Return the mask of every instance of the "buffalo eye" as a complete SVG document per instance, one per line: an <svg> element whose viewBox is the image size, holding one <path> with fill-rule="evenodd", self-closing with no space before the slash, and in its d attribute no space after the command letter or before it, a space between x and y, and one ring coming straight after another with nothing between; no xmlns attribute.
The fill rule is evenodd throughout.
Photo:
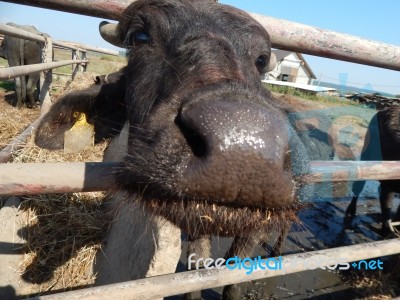
<svg viewBox="0 0 400 300"><path fill-rule="evenodd" d="M256 59L255 64L257 68L260 73L264 73L267 72L268 64L269 60L267 55L261 55Z"/></svg>
<svg viewBox="0 0 400 300"><path fill-rule="evenodd" d="M148 43L150 39L150 38L148 34L148 33L141 31L137 32L135 32L134 37L134 42L137 43Z"/></svg>
<svg viewBox="0 0 400 300"><path fill-rule="evenodd" d="M137 31L129 31L127 35L127 37L125 41L125 45L130 46L134 46L142 44L146 44L149 43L150 39L150 38L149 34L145 31L139 31L135 30Z"/></svg>

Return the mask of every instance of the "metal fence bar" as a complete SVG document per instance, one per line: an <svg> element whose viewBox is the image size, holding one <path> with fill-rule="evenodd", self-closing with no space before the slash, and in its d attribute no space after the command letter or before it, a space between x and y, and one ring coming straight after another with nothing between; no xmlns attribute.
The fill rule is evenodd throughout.
<svg viewBox="0 0 400 300"><path fill-rule="evenodd" d="M271 38L272 46L276 48L335 59L400 71L400 47L398 46L365 39L350 35L310 26L302 24L252 13L251 15L266 28Z"/></svg>
<svg viewBox="0 0 400 300"><path fill-rule="evenodd" d="M307 176L307 182L337 182L371 180L385 180L400 179L400 161L311 161L311 174Z"/></svg>
<svg viewBox="0 0 400 300"><path fill-rule="evenodd" d="M62 11L72 13L85 15L95 17L104 18L113 20L117 20L120 15L122 10L130 3L136 0L1 0L4 2L14 3L19 4L38 7L49 9Z"/></svg>
<svg viewBox="0 0 400 300"><path fill-rule="evenodd" d="M302 24L256 14L250 14L265 27L271 36L272 46L281 49L336 59L390 69L395 70L400 70L400 47L393 45L368 40L357 37L328 30L321 29ZM118 20L124 8L135 0L50 0L46 1L40 0L6 0L5 2L15 3L58 10L102 18Z"/></svg>
<svg viewBox="0 0 400 300"><path fill-rule="evenodd" d="M82 48L84 52L88 51L95 52L105 54L116 56L120 55L119 54L119 52L115 50L113 50L102 48L84 44L72 42L66 42L65 45L71 45L71 46L79 48L82 53Z"/></svg>
<svg viewBox="0 0 400 300"><path fill-rule="evenodd" d="M100 53L109 55L118 56L119 56L119 52L118 51L102 48L97 47L88 45L83 45L82 43L81 47L86 50L88 51Z"/></svg>
<svg viewBox="0 0 400 300"><path fill-rule="evenodd" d="M0 80L5 80L13 78L20 76L42 71L59 67L66 65L73 64L80 64L87 63L90 61L88 60L63 60L63 61L44 63L35 64L5 68L0 70Z"/></svg>
<svg viewBox="0 0 400 300"><path fill-rule="evenodd" d="M45 43L45 39L43 36L33 33L28 32L24 30L17 28L4 24L0 24L0 33L5 34L3 35L8 35L28 40Z"/></svg>
<svg viewBox="0 0 400 300"><path fill-rule="evenodd" d="M4 24L0 24L0 33L11 36L28 40L45 43L45 39L43 36L33 33L28 32L24 30L17 28ZM119 55L118 51L107 49L97 47L88 45L79 45L76 43L71 42L53 41L53 45L56 46L72 50L78 50L82 52L91 51L101 53L118 56Z"/></svg>
<svg viewBox="0 0 400 300"><path fill-rule="evenodd" d="M118 163L15 163L13 164L0 164L0 195L42 194L49 193L81 192L90 191L103 191L112 187L112 174L117 171L123 166ZM387 179L400 179L400 162L394 161L354 161L338 162L326 161L322 162L314 160L311 164L311 174L305 179L309 182L336 182Z"/></svg>
<svg viewBox="0 0 400 300"><path fill-rule="evenodd" d="M0 194L7 195L16 195L39 194L75 192L86 191L97 191L109 189L112 185L112 173L118 169L119 165L115 163L14 163L12 164L0 164Z"/></svg>
<svg viewBox="0 0 400 300"><path fill-rule="evenodd" d="M0 23L0 33L4 34L5 35L13 36L19 38L33 41L45 43L45 39L43 36L20 29L15 27ZM75 50L79 49L73 45L66 42L57 41L53 41L53 45L58 46L64 48ZM79 50L84 51L86 50L81 49Z"/></svg>
<svg viewBox="0 0 400 300"><path fill-rule="evenodd" d="M40 296L30 299L43 300L67 300L77 299L86 300L129 299L133 300L138 299L158 299L164 297L231 284L267 278L305 271L320 266L315 266L315 262L328 262L327 265L330 265L333 259L340 259L340 263L346 263L385 256L398 253L400 246L400 239L388 240L334 248L284 256L282 258L281 270L263 270L259 268L254 270L251 274L246 275L244 270L235 269L231 270L226 268L209 270L205 269L165 275L97 287L90 288L44 296ZM309 266L306 262L308 261L312 262Z"/></svg>
<svg viewBox="0 0 400 300"><path fill-rule="evenodd" d="M76 50L74 51L78 50L84 52L82 51L87 51L85 50L80 48L68 43L69 42L53 41L53 46L56 46L61 48L65 48L71 50Z"/></svg>

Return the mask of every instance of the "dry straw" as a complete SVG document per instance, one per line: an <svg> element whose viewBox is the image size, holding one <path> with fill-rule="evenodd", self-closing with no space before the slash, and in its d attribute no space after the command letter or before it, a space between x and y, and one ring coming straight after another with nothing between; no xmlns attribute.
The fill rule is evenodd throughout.
<svg viewBox="0 0 400 300"><path fill-rule="evenodd" d="M42 294L58 290L67 290L79 286L85 286L94 282L94 277L91 272L91 265L107 229L108 223L101 206L105 194L99 193L82 193L27 196L21 196L22 203L19 210L25 211L21 234L26 240L23 250L23 260L21 264L21 271L23 280L31 284L28 294ZM40 163L45 162L68 162L101 161L106 142L101 143L90 149L74 154L65 154L61 151L51 151L39 148L33 142L33 138L29 138L26 146L13 154L12 162ZM16 109L3 101L0 119L0 149L34 120L38 117L40 111L29 109ZM79 77L69 85L60 89L52 95L54 99L71 90L81 89L93 84L93 74L79 74Z"/></svg>

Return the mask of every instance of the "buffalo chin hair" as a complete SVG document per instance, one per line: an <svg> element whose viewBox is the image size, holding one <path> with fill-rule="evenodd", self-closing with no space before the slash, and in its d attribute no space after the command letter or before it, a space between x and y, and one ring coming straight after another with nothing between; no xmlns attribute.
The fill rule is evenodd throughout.
<svg viewBox="0 0 400 300"><path fill-rule="evenodd" d="M206 201L180 200L173 201L169 200L155 200L157 199L145 200L137 195L128 198L128 201L135 201L154 216L162 216L180 228L190 236L209 235L224 236L242 236L250 234L255 234L260 230L275 230L279 231L286 226L293 223L300 223L296 213L306 205L297 202L288 207L276 209L241 207L232 207L214 204Z"/></svg>

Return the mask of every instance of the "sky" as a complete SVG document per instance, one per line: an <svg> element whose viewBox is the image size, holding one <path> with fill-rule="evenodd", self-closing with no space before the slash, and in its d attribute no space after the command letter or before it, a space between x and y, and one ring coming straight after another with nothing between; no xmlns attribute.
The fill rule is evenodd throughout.
<svg viewBox="0 0 400 300"><path fill-rule="evenodd" d="M400 0L349 0L326 1L314 0L220 0L221 3L235 6L249 12L253 12L278 18L361 37L394 45L400 46L400 35L397 31L400 27ZM13 23L34 25L39 30L47 33L56 40L73 41L104 48L119 50L102 39L98 32L98 24L102 19L8 3L0 2L0 23L15 22ZM400 72L312 56L305 55L306 60L317 77L323 81L339 84L345 84L362 88L368 88L393 94L400 95Z"/></svg>

